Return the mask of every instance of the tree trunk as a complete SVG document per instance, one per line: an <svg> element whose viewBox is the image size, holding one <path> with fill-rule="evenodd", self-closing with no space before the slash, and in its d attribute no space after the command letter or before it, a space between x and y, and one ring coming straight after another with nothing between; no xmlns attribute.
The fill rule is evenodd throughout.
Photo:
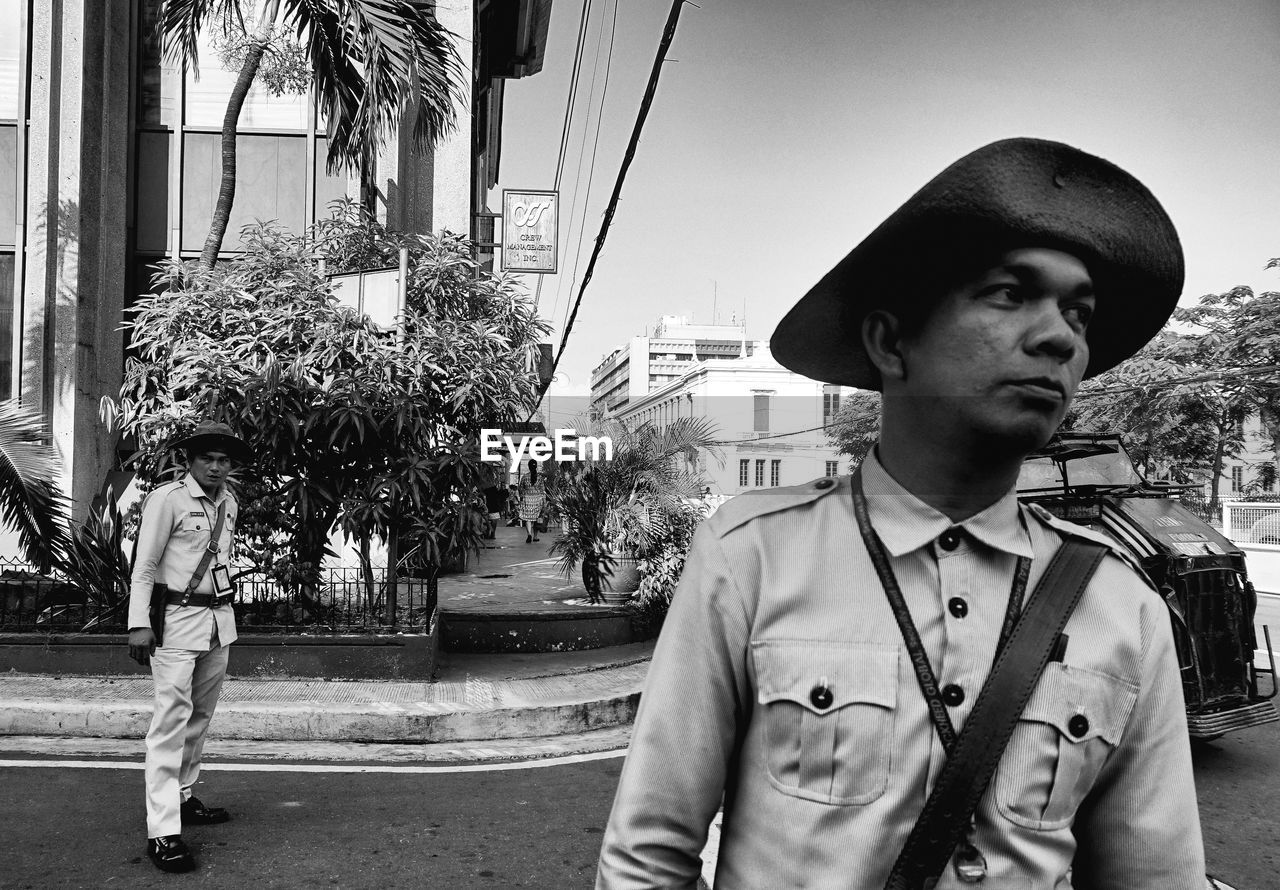
<svg viewBox="0 0 1280 890"><path fill-rule="evenodd" d="M1211 473L1211 492L1208 508L1211 516L1216 516L1220 513L1219 496L1220 475L1222 471L1228 433L1230 428L1230 421L1226 419L1225 415L1217 424L1217 439Z"/></svg>
<svg viewBox="0 0 1280 890"><path fill-rule="evenodd" d="M236 144L238 121L245 101L268 45L270 29L277 15L280 0L270 0L266 6L231 93L223 122L221 136L221 175L219 191L209 229L199 262L200 268L208 271L214 267L226 233L235 196L237 164Z"/></svg>
<svg viewBox="0 0 1280 890"><path fill-rule="evenodd" d="M1280 412L1271 405L1265 404L1260 407L1260 420L1268 436L1271 440L1275 470L1280 474Z"/></svg>

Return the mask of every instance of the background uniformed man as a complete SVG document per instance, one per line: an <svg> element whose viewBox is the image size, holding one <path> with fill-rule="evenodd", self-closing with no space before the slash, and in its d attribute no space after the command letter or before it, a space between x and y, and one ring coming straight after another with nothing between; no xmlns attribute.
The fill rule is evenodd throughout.
<svg viewBox="0 0 1280 890"><path fill-rule="evenodd" d="M1173 224L1145 187L1115 165L1059 143L1015 138L981 148L944 170L844 258L784 317L770 344L780 363L817 380L883 391L882 439L853 477L734 498L700 527L654 656L602 850L597 888L694 887L710 820L724 801L716 887L881 890L947 758L937 724L947 722L927 707L914 656L928 659L949 721L960 732L989 673L1005 627L1065 536L1102 537L1018 504L1014 491L1021 461L1057 429L1082 378L1103 372L1138 350L1168 319L1182 290L1183 257ZM963 843L981 855L985 887L1027 890L1200 890L1206 881L1180 680L1166 607L1138 568L1113 549L1088 585L1016 727ZM954 857L936 886L955 889L975 877ZM890 605L887 575L902 592L901 610ZM887 556L883 573L871 561L872 546ZM909 646L902 613L920 641Z"/></svg>
<svg viewBox="0 0 1280 890"><path fill-rule="evenodd" d="M229 566L238 506L226 483L233 464L246 462L249 448L225 423L202 423L174 446L187 457L187 475L152 491L145 500L138 534L129 605L129 654L141 664L150 663L154 684L154 712L146 740L145 780L149 858L163 871L189 871L196 865L181 836L182 825L226 822L230 817L225 809L206 807L191 793L200 771L204 741L226 671L229 645L236 639ZM155 582L165 584L169 589L160 645L151 627L148 610ZM199 579L191 591L187 589L196 575Z"/></svg>

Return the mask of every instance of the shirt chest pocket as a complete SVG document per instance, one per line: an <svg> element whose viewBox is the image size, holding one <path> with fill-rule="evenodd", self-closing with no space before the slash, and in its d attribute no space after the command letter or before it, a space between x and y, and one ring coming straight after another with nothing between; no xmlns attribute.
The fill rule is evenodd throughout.
<svg viewBox="0 0 1280 890"><path fill-rule="evenodd" d="M1016 824L1034 830L1053 830L1068 826L1110 754L1118 744L1137 697L1137 686L1107 675L1057 663L1048 664L1013 733L998 768L995 784L997 805L1004 816Z"/></svg>
<svg viewBox="0 0 1280 890"><path fill-rule="evenodd" d="M789 795L833 805L868 804L882 796L888 784L897 693L898 648L892 645L794 641L752 641L752 652L756 675L762 754L772 786Z"/></svg>
<svg viewBox="0 0 1280 890"><path fill-rule="evenodd" d="M193 515L189 514L181 516L178 527L173 536L189 549L203 549L208 543L211 532L211 527L207 517L202 513Z"/></svg>

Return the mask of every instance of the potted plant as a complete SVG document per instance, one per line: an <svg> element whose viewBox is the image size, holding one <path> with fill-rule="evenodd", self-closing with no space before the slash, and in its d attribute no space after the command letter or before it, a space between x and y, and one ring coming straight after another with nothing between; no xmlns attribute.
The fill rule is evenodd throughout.
<svg viewBox="0 0 1280 890"><path fill-rule="evenodd" d="M700 492L704 480L690 467L699 450L713 448L713 427L702 418L682 418L660 429L647 423L633 429L614 423L598 426L591 434L608 436L613 442L613 460L594 462L583 472L561 481L550 501L567 529L551 547L552 555L561 557L558 566L569 577L580 564L584 586L592 602L625 602L640 583L639 562L647 556L668 520Z"/></svg>

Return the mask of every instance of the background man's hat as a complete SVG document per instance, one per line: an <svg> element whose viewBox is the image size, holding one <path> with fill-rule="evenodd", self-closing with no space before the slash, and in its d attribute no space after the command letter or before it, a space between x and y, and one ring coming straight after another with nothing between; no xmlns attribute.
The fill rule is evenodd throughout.
<svg viewBox="0 0 1280 890"><path fill-rule="evenodd" d="M992 143L956 161L917 192L838 263L782 319L769 343L773 356L789 369L816 380L878 390L880 380L864 351L860 331L862 319L874 308L900 312L921 289L911 284L923 276L935 281L945 266L1022 247L1061 249L1080 258L1089 270L1099 299L1087 335L1091 353L1086 378L1104 372L1135 353L1159 331L1175 309L1185 279L1182 248L1170 218L1151 193L1136 179L1112 163L1061 143L1018 137Z"/></svg>
<svg viewBox="0 0 1280 890"><path fill-rule="evenodd" d="M240 463L246 463L252 454L249 447L243 440L236 436L229 425L219 422L203 421L197 425L190 435L175 442L172 447L190 451L221 451Z"/></svg>

